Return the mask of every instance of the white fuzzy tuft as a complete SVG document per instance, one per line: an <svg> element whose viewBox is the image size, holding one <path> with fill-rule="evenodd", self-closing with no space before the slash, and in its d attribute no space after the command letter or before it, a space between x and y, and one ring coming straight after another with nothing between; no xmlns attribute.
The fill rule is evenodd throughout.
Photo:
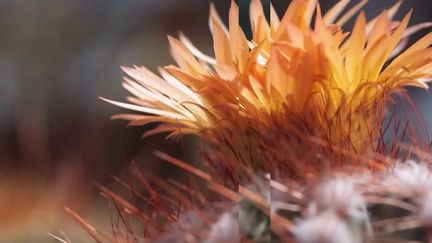
<svg viewBox="0 0 432 243"><path fill-rule="evenodd" d="M330 210L337 212L342 215L347 215L350 219L361 220L367 219L366 204L362 196L360 189L356 188L354 181L348 178L336 178L324 182L317 187L315 196L314 201L310 206L310 213L313 215L323 211Z"/></svg>
<svg viewBox="0 0 432 243"><path fill-rule="evenodd" d="M211 228L208 239L207 239L206 243L231 243L240 242L239 225L238 219L235 214L226 212L222 214L222 215L218 220Z"/></svg>
<svg viewBox="0 0 432 243"><path fill-rule="evenodd" d="M407 161L406 163L400 164L394 168L392 176L390 176L388 183L403 191L407 196L412 197L417 197L426 192L432 190L432 174L427 165L413 161Z"/></svg>
<svg viewBox="0 0 432 243"><path fill-rule="evenodd" d="M299 221L296 228L292 231L297 241L301 243L314 243L318 242L323 243L352 243L356 242L347 224L336 215L333 213L327 212L314 217Z"/></svg>

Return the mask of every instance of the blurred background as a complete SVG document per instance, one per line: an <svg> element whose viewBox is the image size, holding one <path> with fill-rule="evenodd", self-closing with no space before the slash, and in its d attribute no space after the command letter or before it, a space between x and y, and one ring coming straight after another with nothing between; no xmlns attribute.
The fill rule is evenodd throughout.
<svg viewBox="0 0 432 243"><path fill-rule="evenodd" d="M168 49L167 34L176 36L180 30L191 38L195 44L211 55L212 40L207 25L209 0L30 0L26 1L0 0L0 208L0 242L56 242L48 236L47 232L59 235L62 230L75 242L92 242L81 228L75 224L63 210L64 204L73 208L94 225L109 232L109 211L106 200L100 196L93 185L94 181L110 185L110 175L121 175L128 162L132 159L154 171L160 171L159 164L152 156L152 151L156 148L180 157L186 156L187 152L174 142L164 140L162 135L141 140L140 136L146 128L127 127L125 122L109 120L110 116L123 110L98 100L99 96L123 101L126 93L121 86L122 71L119 66L144 65L151 69L172 63ZM415 9L411 24L432 20L432 8L429 0L405 0L398 19L411 8ZM430 108L432 97L424 91L410 90L411 95L429 124L432 119ZM365 7L368 17L374 17L383 8L389 6L396 1L373 0ZM226 21L230 0L213 0L222 17ZM242 25L247 29L248 0L240 0ZM277 11L282 14L290 1L274 0ZM322 8L326 9L337 1L321 0ZM414 40L427 31L414 36Z"/></svg>

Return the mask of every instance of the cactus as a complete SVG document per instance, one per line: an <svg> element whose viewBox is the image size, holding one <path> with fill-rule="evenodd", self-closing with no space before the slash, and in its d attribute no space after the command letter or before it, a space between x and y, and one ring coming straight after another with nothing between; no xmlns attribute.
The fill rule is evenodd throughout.
<svg viewBox="0 0 432 243"><path fill-rule="evenodd" d="M77 215L72 213L99 241L136 242L148 240L159 242L394 242L432 241L432 210L432 175L427 162L430 158L427 143L422 143L416 127L422 122L415 115L403 120L389 108L395 95L402 95L407 86L427 88L427 83L432 77L432 35L428 34L406 49L406 40L414 32L431 24L422 24L409 27L410 12L400 21L393 20L401 1L368 22L363 13L358 14L351 32L344 31L344 24L356 14L367 1L361 1L348 11L343 11L350 1L341 1L323 15L317 0L293 0L281 20L271 6L268 20L259 0L252 0L250 10L252 39L248 40L239 25L239 9L233 0L229 14L229 27L225 26L212 5L210 9L210 27L213 37L215 57L201 53L183 34L177 39L169 37L172 54L178 65L159 68L160 77L143 67L122 68L128 75L123 85L133 96L125 103L104 99L111 103L139 113L117 115L113 118L129 120L132 126L158 122L162 124L143 136L167 132L169 138L191 134L200 139L202 165L197 168L161 152L155 152L158 157L186 171L195 183L159 178L132 165L135 178L143 188L143 193L117 179L136 198L149 208L138 207L107 188L100 186L102 193L115 204L120 216L130 215L138 221L135 225L125 222L116 228L112 236L95 231ZM408 105L408 114L415 113L415 108Z"/></svg>

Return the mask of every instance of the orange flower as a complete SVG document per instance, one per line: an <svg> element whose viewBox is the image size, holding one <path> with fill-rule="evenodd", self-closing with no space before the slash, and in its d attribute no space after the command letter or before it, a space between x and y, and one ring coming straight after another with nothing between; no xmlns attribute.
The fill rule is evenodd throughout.
<svg viewBox="0 0 432 243"><path fill-rule="evenodd" d="M154 122L163 122L160 126L144 135L169 131L170 136L192 133L210 141L218 140L215 134L222 133L238 134L250 128L262 132L276 120L285 126L296 126L292 120L304 121L313 130L312 135L324 138L331 143L338 145L347 141L356 150L377 133L371 127L381 121L387 99L391 93L406 86L427 87L426 82L432 78L432 33L427 35L399 54L403 41L411 31L407 28L411 11L400 22L392 20L402 2L399 2L370 21L366 21L364 13L359 14L351 32L344 32L343 25L357 13L367 1L363 0L344 14L344 9L350 1L342 0L322 16L317 0L293 0L281 20L270 6L270 20L266 19L260 0L253 0L250 9L250 19L253 37L249 41L239 25L239 9L233 1L229 14L229 26L225 27L212 6L210 13L210 26L213 37L214 58L201 53L187 38L181 35L179 39L169 37L172 55L178 65L159 68L160 77L143 67L123 68L130 78L124 78L123 86L134 95L128 98L129 104L106 100L110 103L145 114L122 114L114 117L131 120L131 124L138 125ZM314 26L310 26L314 15Z"/></svg>

